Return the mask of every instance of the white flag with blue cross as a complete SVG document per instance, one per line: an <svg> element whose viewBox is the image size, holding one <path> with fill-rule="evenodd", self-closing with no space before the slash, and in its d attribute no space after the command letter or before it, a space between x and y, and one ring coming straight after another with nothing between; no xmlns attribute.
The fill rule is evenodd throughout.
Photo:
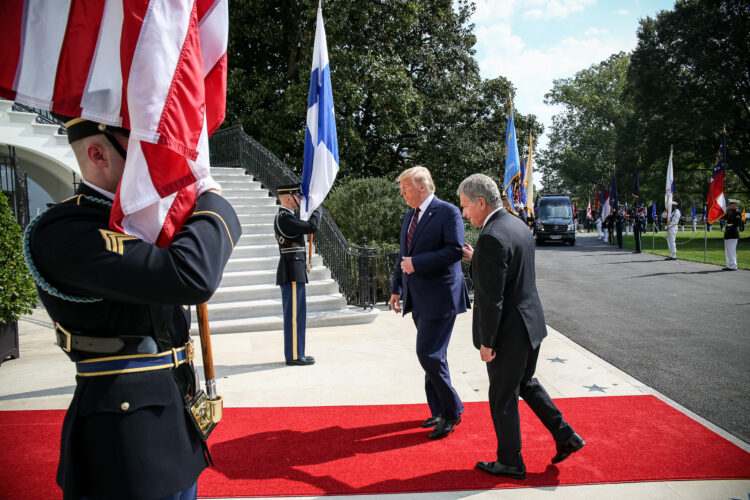
<svg viewBox="0 0 750 500"><path fill-rule="evenodd" d="M301 189L304 197L300 210L300 218L307 221L311 213L322 203L332 186L339 168L339 159L333 100L327 46L320 2L317 13L317 20L307 114L303 168Z"/></svg>

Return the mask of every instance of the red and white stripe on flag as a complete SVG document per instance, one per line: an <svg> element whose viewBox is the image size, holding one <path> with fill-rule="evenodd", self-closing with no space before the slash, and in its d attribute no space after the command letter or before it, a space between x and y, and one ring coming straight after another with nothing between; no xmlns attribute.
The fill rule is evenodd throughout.
<svg viewBox="0 0 750 500"><path fill-rule="evenodd" d="M208 137L224 120L226 91L228 22L228 0L108 0L102 3L83 0L11 0L0 3L0 14L5 26L4 49L0 57L0 96L68 116L79 116L111 125L128 128L131 132L125 171L117 193L110 223L113 228L161 245L167 245L191 212L195 202L197 181L210 178Z"/></svg>

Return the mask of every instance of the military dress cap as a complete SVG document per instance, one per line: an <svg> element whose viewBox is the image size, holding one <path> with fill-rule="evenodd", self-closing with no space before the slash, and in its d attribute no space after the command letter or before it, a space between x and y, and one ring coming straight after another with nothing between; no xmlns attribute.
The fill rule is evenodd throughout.
<svg viewBox="0 0 750 500"><path fill-rule="evenodd" d="M289 184L281 185L277 187L277 194L280 195L287 194L298 195L302 195L301 188L301 183L295 183Z"/></svg>
<svg viewBox="0 0 750 500"><path fill-rule="evenodd" d="M739 204L740 202L739 200L735 199L729 199L728 202L728 204Z"/></svg>
<svg viewBox="0 0 750 500"><path fill-rule="evenodd" d="M69 117L55 113L51 113L54 117L64 122L67 130L68 140L71 144L76 141L83 138L99 134L116 133L128 137L130 131L121 127L112 126L78 117Z"/></svg>

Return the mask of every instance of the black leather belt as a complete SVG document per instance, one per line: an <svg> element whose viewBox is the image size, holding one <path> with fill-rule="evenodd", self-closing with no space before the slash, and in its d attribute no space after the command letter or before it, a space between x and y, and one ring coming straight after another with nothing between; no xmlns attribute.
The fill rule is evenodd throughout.
<svg viewBox="0 0 750 500"><path fill-rule="evenodd" d="M66 352L78 351L90 353L107 354L114 354L120 352L126 347L131 347L130 351L142 353L157 353L156 343L149 337L99 337L87 336L70 332L64 328L59 323L55 323L56 344Z"/></svg>

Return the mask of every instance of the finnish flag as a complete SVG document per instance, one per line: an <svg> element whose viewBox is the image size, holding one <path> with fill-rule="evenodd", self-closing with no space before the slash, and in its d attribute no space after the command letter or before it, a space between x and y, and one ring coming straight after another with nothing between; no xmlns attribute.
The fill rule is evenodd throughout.
<svg viewBox="0 0 750 500"><path fill-rule="evenodd" d="M321 6L319 2L318 10L307 114L303 168L301 187L304 199L300 211L300 218L307 221L311 213L321 204L332 186L339 168L339 158L328 54Z"/></svg>

